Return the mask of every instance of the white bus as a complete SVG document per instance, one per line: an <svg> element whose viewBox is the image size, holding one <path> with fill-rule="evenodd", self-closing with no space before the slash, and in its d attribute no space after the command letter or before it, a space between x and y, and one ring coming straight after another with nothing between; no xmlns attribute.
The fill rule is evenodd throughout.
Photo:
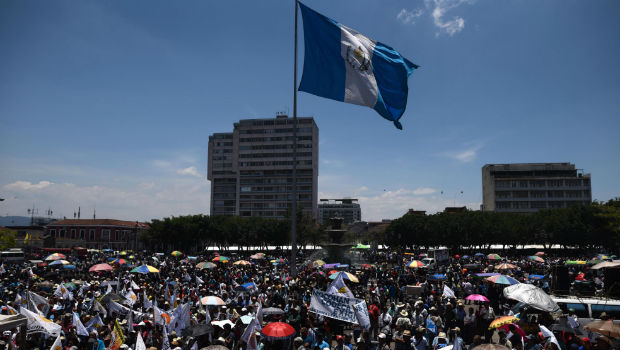
<svg viewBox="0 0 620 350"><path fill-rule="evenodd" d="M20 249L10 249L12 250L4 251L0 252L0 260L4 263L20 263L24 262L25 257L24 252Z"/></svg>

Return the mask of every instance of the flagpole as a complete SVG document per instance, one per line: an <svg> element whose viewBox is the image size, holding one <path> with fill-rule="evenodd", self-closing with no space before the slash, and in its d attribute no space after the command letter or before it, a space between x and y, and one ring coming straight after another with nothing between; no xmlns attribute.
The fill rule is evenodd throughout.
<svg viewBox="0 0 620 350"><path fill-rule="evenodd" d="M296 277L297 273L296 264L297 246L296 248L297 238L297 217L297 190L296 188L297 176L296 172L297 168L297 55L298 37L297 33L298 29L298 0L295 0L295 14L294 37L294 94L293 117L293 157L292 180L292 204L291 227L292 232L291 243L291 253L290 272L292 277Z"/></svg>

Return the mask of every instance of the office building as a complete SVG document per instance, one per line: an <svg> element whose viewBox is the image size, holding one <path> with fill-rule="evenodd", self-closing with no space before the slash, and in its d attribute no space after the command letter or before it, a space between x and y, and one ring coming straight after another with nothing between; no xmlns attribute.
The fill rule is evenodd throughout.
<svg viewBox="0 0 620 350"><path fill-rule="evenodd" d="M330 218L338 217L344 219L343 223L347 225L356 222L361 221L361 208L358 199L345 198L343 199L320 199L320 202L318 206L318 222L321 224L327 224Z"/></svg>
<svg viewBox="0 0 620 350"><path fill-rule="evenodd" d="M564 208L576 205L588 205L592 203L591 190L591 179L590 174L584 174L581 169L576 169L574 164L568 163L519 163L515 164L488 164L482 167L482 181L483 199L482 210L486 211L507 212L535 212L542 209Z"/></svg>
<svg viewBox="0 0 620 350"><path fill-rule="evenodd" d="M274 118L241 120L235 124L232 133L215 133L209 137L208 154L208 178L211 182L211 196L210 215L236 215L244 217L256 216L274 218L285 218L292 203L293 127L293 118L289 118L285 115L278 115ZM298 121L297 138L297 205L302 207L304 212L316 219L318 178L318 127L312 117L299 117Z"/></svg>

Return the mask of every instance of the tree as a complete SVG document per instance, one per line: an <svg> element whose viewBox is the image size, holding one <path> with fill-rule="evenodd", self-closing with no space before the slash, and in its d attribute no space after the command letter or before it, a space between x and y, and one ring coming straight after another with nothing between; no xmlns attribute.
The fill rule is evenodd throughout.
<svg viewBox="0 0 620 350"><path fill-rule="evenodd" d="M12 230L4 228L0 229L0 249L4 250L7 249L15 247L16 243L15 242L15 236L16 232Z"/></svg>

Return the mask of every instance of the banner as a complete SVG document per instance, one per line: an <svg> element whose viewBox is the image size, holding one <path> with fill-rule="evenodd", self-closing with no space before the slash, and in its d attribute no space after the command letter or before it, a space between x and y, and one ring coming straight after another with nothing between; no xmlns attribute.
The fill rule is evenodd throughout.
<svg viewBox="0 0 620 350"><path fill-rule="evenodd" d="M111 333L111 337L109 349L112 350L117 350L121 347L120 346L124 344L125 340L125 338L122 332L118 319L115 319L113 329Z"/></svg>
<svg viewBox="0 0 620 350"><path fill-rule="evenodd" d="M320 291L315 289L312 294L310 307L309 311L327 317L336 319L355 324L360 324L356 313L364 313L362 304L365 305L365 301L357 298L349 298L339 295ZM367 310L366 308L365 313L367 315Z"/></svg>
<svg viewBox="0 0 620 350"><path fill-rule="evenodd" d="M23 315L27 317L27 334L38 333L46 333L52 336L59 336L61 332L61 326L42 316L41 316L22 307L21 307L19 312Z"/></svg>

